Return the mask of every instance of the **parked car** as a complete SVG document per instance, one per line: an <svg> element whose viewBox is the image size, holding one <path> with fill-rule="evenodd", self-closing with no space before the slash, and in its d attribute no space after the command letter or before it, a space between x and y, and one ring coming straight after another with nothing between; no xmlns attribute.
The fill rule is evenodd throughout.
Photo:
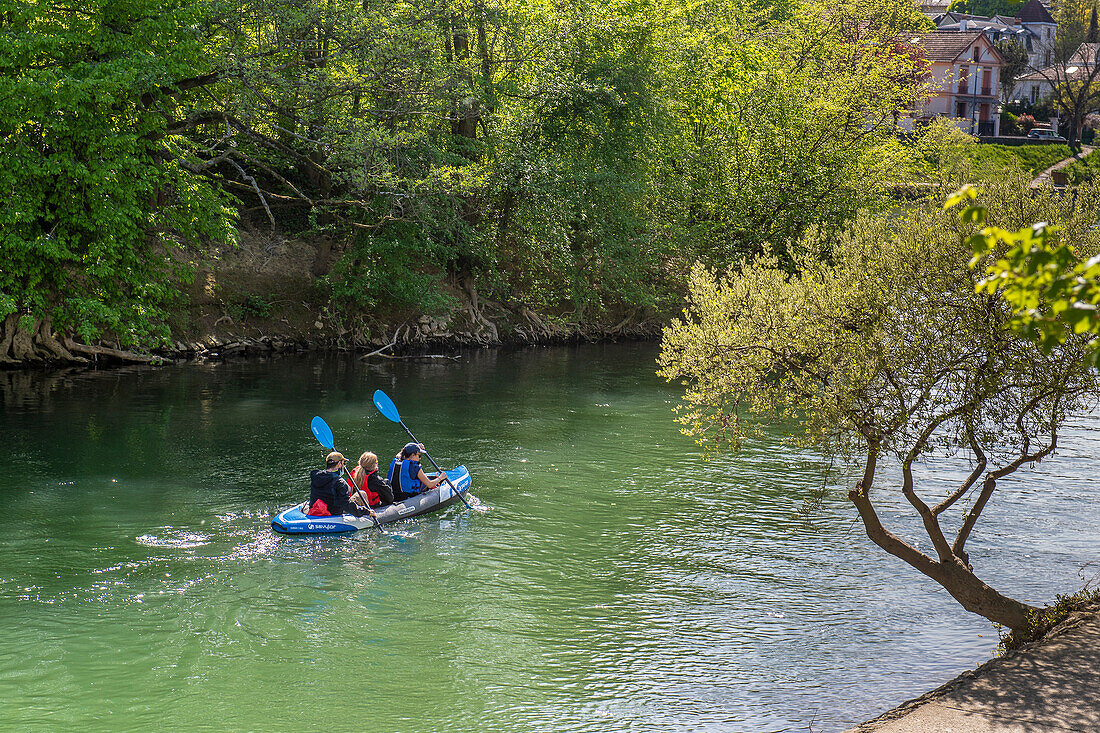
<svg viewBox="0 0 1100 733"><path fill-rule="evenodd" d="M1028 138L1046 141L1061 142L1066 142L1066 138L1047 128L1032 128L1028 134Z"/></svg>

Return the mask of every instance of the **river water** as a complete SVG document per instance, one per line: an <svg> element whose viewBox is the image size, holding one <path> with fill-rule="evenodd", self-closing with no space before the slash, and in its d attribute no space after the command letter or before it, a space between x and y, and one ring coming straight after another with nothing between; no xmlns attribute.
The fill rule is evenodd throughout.
<svg viewBox="0 0 1100 733"><path fill-rule="evenodd" d="M654 377L655 344L470 352L459 361L363 363L351 357L323 356L71 374L0 374L4 386L0 433L0 729L25 731L269 730L274 731L837 731L934 687L993 654L998 633L923 577L870 546L843 494L851 480L814 454L781 446L779 433L734 455L704 462L671 418L678 390ZM1081 418L1069 431L1059 455L996 495L970 544L974 566L995 588L1041 603L1097 575L1099 439L1094 418ZM270 531L269 516L303 499L322 454L308 427L313 414L323 415L347 455L370 449L386 458L407 441L401 429L376 413L368 398L375 388L387 390L418 437L443 464L466 463L473 476L474 512L461 506L401 524L398 536L282 537ZM887 503L882 513L903 535L918 536L901 503ZM942 488L950 474L925 478L925 487Z"/></svg>

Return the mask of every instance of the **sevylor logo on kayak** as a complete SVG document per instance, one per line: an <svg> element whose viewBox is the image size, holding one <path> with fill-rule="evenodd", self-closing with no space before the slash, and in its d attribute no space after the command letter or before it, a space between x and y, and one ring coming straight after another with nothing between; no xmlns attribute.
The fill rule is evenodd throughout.
<svg viewBox="0 0 1100 733"><path fill-rule="evenodd" d="M333 529L337 526L333 524L315 524L311 523L307 525L309 530L318 530Z"/></svg>

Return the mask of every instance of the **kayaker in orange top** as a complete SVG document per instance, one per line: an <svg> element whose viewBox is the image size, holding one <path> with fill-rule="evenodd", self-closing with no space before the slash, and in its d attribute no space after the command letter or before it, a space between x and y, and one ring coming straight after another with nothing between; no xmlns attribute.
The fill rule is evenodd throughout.
<svg viewBox="0 0 1100 733"><path fill-rule="evenodd" d="M372 452L367 451L360 456L357 467L350 474L355 487L361 490L366 496L370 507L377 507L390 504L394 499L393 493L389 483L378 475L378 456ZM351 500L362 507L362 500L360 492L353 492Z"/></svg>

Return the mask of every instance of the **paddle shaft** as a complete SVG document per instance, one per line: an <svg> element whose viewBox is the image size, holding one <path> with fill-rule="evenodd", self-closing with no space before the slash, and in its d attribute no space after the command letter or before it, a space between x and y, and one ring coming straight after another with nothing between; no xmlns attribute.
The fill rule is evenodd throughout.
<svg viewBox="0 0 1100 733"><path fill-rule="evenodd" d="M311 430L318 441L324 448L330 451L335 451L333 434L331 429L320 416L315 416L311 422ZM387 535L370 506L369 500L359 488L347 470L345 461L344 472L347 476L351 489L359 494L374 524L383 535Z"/></svg>
<svg viewBox="0 0 1100 733"><path fill-rule="evenodd" d="M472 509L461 493L450 480L446 473L442 470L430 455L425 451L421 451L425 455L436 470L442 475L445 482L460 499L468 509ZM398 422L405 430L414 443L420 444L409 428L405 425L403 421Z"/></svg>

